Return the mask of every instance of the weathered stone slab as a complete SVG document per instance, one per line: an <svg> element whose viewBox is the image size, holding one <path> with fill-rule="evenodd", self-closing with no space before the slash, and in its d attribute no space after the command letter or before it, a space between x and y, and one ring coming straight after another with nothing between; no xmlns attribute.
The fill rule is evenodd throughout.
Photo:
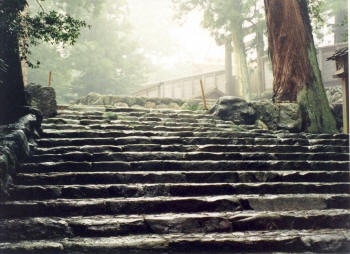
<svg viewBox="0 0 350 254"><path fill-rule="evenodd" d="M38 108L42 113L42 115L46 118L55 116L57 113L57 106L55 90L51 87L43 87L39 85L32 84L28 84L30 85L26 86L26 91L29 96L29 101L31 106Z"/></svg>

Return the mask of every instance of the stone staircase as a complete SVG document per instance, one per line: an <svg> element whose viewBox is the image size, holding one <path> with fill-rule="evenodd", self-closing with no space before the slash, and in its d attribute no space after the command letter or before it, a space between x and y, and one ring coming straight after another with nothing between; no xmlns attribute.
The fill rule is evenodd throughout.
<svg viewBox="0 0 350 254"><path fill-rule="evenodd" d="M44 132L31 159L19 169L10 193L11 199L0 203L0 253L95 253L178 253L313 252L346 253L350 249L349 140L347 135L273 133L257 129L253 126L236 126L230 122L218 120L199 112L124 108L105 108L71 107L60 111L57 117L45 120L43 124Z"/></svg>

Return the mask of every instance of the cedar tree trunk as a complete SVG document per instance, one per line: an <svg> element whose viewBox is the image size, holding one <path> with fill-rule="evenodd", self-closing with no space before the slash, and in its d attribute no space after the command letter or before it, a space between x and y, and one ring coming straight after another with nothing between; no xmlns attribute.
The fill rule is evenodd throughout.
<svg viewBox="0 0 350 254"><path fill-rule="evenodd" d="M243 42L244 36L242 22L235 23L237 24L232 24L233 52L235 63L236 75L237 87L238 95L242 96L249 101L250 98L250 81L248 69L247 64L246 54L244 40Z"/></svg>
<svg viewBox="0 0 350 254"><path fill-rule="evenodd" d="M229 95L235 95L237 94L237 90L236 92L235 89L233 82L232 63L232 51L231 40L226 40L225 45L225 82L226 80L225 86L226 94Z"/></svg>
<svg viewBox="0 0 350 254"><path fill-rule="evenodd" d="M330 133L336 132L336 124L334 116L331 111L325 92L317 60L316 51L314 44L307 5L307 0L264 0L269 44L269 51L272 63L274 79L273 88L275 102L298 102L300 106L303 116L303 129L308 132L317 133L325 132Z"/></svg>
<svg viewBox="0 0 350 254"><path fill-rule="evenodd" d="M9 0L0 0L0 42L0 57L4 62L6 66L4 70L0 69L0 124L12 122L18 118L21 110L25 103L24 87L19 49L19 44L17 32L9 29L8 25L24 8L26 4L26 0L7 1Z"/></svg>
<svg viewBox="0 0 350 254"><path fill-rule="evenodd" d="M264 90L264 81L265 83L264 76L264 63L263 59L264 55L264 43L263 34L264 32L262 26L263 25L257 24L256 41L257 64L258 72L258 80L259 84L257 84L257 94L260 96Z"/></svg>
<svg viewBox="0 0 350 254"><path fill-rule="evenodd" d="M231 28L233 48L233 52L235 64L236 80L235 84L236 88L237 94L242 96L249 101L250 97L250 81L247 62L246 55L246 50L244 42L243 19L241 18L237 18L237 22L231 24ZM236 12L240 13L240 10L242 10L242 5L241 1L235 0L234 3Z"/></svg>
<svg viewBox="0 0 350 254"><path fill-rule="evenodd" d="M347 24L344 24L344 22L346 18L347 13L347 9L340 9L336 11L335 19L334 32L334 41L336 44L339 43L346 42L347 36Z"/></svg>

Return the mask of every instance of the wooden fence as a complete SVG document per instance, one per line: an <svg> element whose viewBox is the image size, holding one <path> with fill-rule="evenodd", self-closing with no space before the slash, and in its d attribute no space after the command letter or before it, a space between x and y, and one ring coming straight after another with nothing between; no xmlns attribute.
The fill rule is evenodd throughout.
<svg viewBox="0 0 350 254"><path fill-rule="evenodd" d="M213 91L219 91L223 94L227 94L226 90L225 71L220 69L219 71L215 71L171 80L167 80L144 85L144 88L134 93L134 96L166 98L173 98L186 99L200 97L201 95L200 80L203 80L204 89L207 95ZM335 52L335 50L343 47L347 45L346 43L345 43L318 48L318 61L325 87L341 85L341 83L339 79L333 77L335 70L335 65L333 61L327 61L325 60ZM271 63L268 57L264 57L263 62L263 77L259 78L256 69L252 70L250 74L252 94L257 94L258 92L271 91L272 89L273 78L272 73Z"/></svg>

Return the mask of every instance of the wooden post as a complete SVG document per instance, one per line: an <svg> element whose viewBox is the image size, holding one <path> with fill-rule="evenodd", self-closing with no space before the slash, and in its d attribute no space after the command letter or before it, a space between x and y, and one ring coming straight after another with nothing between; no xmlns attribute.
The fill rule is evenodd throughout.
<svg viewBox="0 0 350 254"><path fill-rule="evenodd" d="M202 79L200 79L200 83L202 95L203 103L205 111L206 110L208 110L208 109L205 96L204 88Z"/></svg>
<svg viewBox="0 0 350 254"><path fill-rule="evenodd" d="M50 88L52 81L52 73L50 70L48 78L48 85Z"/></svg>

